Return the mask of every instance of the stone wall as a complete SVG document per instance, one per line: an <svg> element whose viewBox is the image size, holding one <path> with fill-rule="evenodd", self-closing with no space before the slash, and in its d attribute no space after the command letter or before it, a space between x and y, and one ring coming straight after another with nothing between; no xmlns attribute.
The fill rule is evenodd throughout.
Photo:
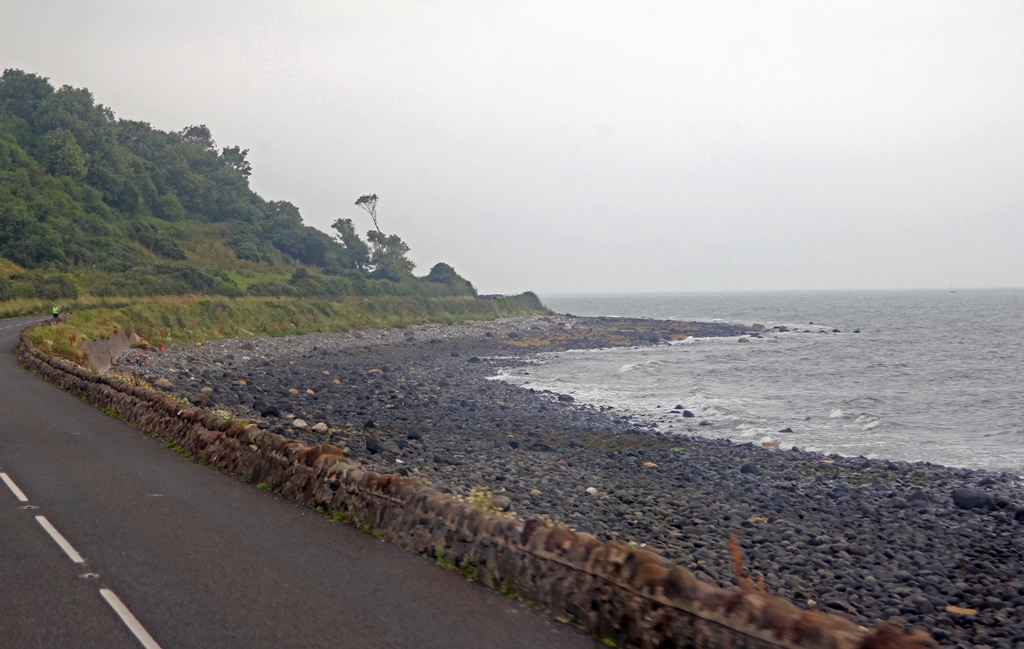
<svg viewBox="0 0 1024 649"><path fill-rule="evenodd" d="M119 413L129 423L167 442L178 442L181 451L245 481L264 484L285 497L355 525L510 596L516 596L617 645L644 648L798 647L836 649L936 646L925 632L910 634L885 622L867 630L837 615L801 610L785 599L757 591L731 591L698 581L685 567L672 564L653 552L635 549L562 528L550 528L537 518L525 521L497 516L432 488L415 479L366 471L330 444L311 446L181 403L175 397L94 372L39 352L23 334L17 352L24 367L99 407Z"/></svg>

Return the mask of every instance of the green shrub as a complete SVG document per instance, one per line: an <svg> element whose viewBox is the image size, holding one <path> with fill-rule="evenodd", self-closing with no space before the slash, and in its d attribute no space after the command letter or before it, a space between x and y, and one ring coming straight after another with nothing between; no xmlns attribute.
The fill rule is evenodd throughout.
<svg viewBox="0 0 1024 649"><path fill-rule="evenodd" d="M77 299L79 295L79 291L72 275L65 273L58 273L39 270L31 270L25 272L12 274L5 278L0 278L0 300L37 298L47 301L63 301Z"/></svg>

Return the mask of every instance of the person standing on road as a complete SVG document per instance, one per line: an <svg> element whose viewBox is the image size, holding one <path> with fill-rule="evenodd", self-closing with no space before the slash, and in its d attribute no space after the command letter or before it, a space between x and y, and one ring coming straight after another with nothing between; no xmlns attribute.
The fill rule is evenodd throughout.
<svg viewBox="0 0 1024 649"><path fill-rule="evenodd" d="M52 310L53 317L55 320L59 318L59 309L57 305L53 305Z"/></svg>

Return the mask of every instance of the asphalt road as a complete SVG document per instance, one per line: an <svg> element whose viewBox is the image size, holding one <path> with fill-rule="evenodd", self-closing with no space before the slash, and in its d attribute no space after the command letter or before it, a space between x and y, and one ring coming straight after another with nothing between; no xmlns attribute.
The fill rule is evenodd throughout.
<svg viewBox="0 0 1024 649"><path fill-rule="evenodd" d="M390 544L179 456L153 439L18 367L13 351L20 329L40 317L0 321L0 647L35 648L317 648L595 648L601 644L587 635Z"/></svg>

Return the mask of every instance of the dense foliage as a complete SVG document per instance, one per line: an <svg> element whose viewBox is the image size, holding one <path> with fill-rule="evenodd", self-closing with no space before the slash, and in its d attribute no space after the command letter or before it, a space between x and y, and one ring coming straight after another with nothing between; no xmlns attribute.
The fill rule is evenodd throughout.
<svg viewBox="0 0 1024 649"><path fill-rule="evenodd" d="M424 278L414 278L406 244L397 235L371 231L366 242L358 235L350 219L337 220L334 237L304 224L297 207L286 201L266 201L250 189L248 151L236 146L218 148L208 127L194 124L176 132L164 132L139 121L117 119L111 109L96 103L88 89L66 86L54 89L45 77L8 68L0 78L0 262L0 293L0 300L16 297L69 298L82 293L125 296L198 293L225 295L475 295L475 289L446 265ZM252 279L240 283L239 272Z"/></svg>

